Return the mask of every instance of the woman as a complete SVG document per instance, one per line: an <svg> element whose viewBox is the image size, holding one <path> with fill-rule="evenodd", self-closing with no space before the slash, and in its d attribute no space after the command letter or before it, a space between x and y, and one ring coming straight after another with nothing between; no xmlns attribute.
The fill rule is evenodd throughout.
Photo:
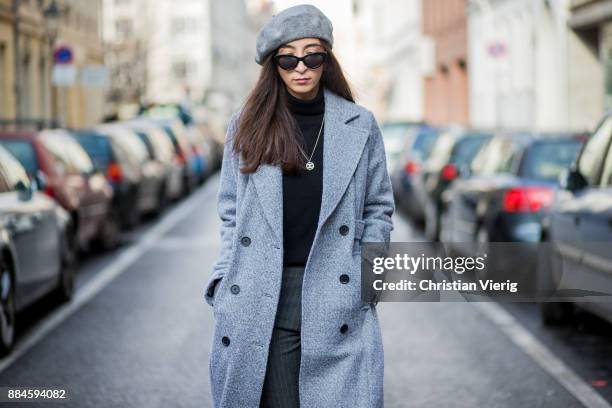
<svg viewBox="0 0 612 408"><path fill-rule="evenodd" d="M376 308L377 298L361 297L361 241L389 242L395 208L380 129L371 112L355 103L341 69L331 50L333 42L331 21L314 6L300 4L273 16L258 35L256 61L262 68L258 81L243 107L230 120L224 152L218 201L222 246L220 256L206 285L205 300L212 306L215 318L209 367L214 407L383 407L383 347Z"/></svg>

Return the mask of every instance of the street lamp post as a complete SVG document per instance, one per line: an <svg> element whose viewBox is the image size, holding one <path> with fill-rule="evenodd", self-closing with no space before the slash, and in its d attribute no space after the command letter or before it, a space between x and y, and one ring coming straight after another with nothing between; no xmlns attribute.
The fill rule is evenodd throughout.
<svg viewBox="0 0 612 408"><path fill-rule="evenodd" d="M20 32L19 0L12 0L11 6L11 10L13 18L13 41L14 63L14 90L15 112L15 124L19 123L21 119L21 70L20 63L21 57L19 39L20 41Z"/></svg>
<svg viewBox="0 0 612 408"><path fill-rule="evenodd" d="M49 66L53 67L54 61L54 47L58 34L61 14L56 2L56 0L52 0L48 7L44 10L43 15L45 19L49 41L49 52L51 65ZM57 88L51 80L50 83L52 92L51 95L51 116L53 122L57 122L58 118L57 103Z"/></svg>

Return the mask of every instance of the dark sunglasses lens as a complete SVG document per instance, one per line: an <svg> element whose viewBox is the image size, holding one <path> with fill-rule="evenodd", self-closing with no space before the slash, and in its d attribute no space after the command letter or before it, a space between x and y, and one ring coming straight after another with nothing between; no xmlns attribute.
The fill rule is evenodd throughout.
<svg viewBox="0 0 612 408"><path fill-rule="evenodd" d="M297 57L291 56L281 56L277 58L277 63L281 68L286 70L293 69L298 65Z"/></svg>
<svg viewBox="0 0 612 408"><path fill-rule="evenodd" d="M304 64L309 68L317 68L322 65L325 60L325 54L321 53L315 53L307 55L304 58Z"/></svg>

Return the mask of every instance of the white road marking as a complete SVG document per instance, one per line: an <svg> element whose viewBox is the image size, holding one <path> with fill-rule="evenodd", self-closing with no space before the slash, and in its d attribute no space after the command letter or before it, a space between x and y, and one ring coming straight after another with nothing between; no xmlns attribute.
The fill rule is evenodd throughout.
<svg viewBox="0 0 612 408"><path fill-rule="evenodd" d="M484 302L475 302L471 304L496 326L518 347L530 357L543 369L554 378L572 395L588 408L611 408L610 404L561 360L549 350L511 315L500 306L494 303Z"/></svg>
<svg viewBox="0 0 612 408"><path fill-rule="evenodd" d="M211 194L210 189L211 183L206 183L206 185L194 193L164 215L157 223L144 233L138 241L122 250L111 263L101 270L88 282L75 293L72 301L57 308L39 323L26 335L24 339L18 342L10 355L0 360L0 374L4 371L53 330L105 288L112 281L124 272L161 239L164 234L189 215L202 203L202 197L207 194ZM216 186L215 182L211 184Z"/></svg>
<svg viewBox="0 0 612 408"><path fill-rule="evenodd" d="M195 237L188 236L184 237L164 237L157 241L154 245L156 249L167 250L200 250L204 248L213 247L217 246L219 239L214 234L206 237L199 236Z"/></svg>

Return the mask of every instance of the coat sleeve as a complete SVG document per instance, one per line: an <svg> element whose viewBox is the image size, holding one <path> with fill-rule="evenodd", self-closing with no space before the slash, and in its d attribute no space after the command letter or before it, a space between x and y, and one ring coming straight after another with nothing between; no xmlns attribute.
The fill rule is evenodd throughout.
<svg viewBox="0 0 612 408"><path fill-rule="evenodd" d="M371 266L375 257L388 257L391 231L394 229L392 216L395 211L395 204L391 181L388 173L385 150L381 130L373 114L369 112L371 119L370 133L367 144L369 151L368 158L367 179L365 189L363 214L364 228L361 242L372 244L366 245L366 251L362 255ZM372 285L368 284L373 293L366 295L373 304L378 304L380 293L373 292ZM384 275L377 277L385 280ZM374 280L374 275L370 274L370 278Z"/></svg>
<svg viewBox="0 0 612 408"><path fill-rule="evenodd" d="M362 241L367 242L389 242L391 232L394 228L392 220L392 216L395 210L395 205L391 182L387 167L385 151L381 130L373 114L369 112L371 119L371 125L370 134L368 140L369 157L364 202L363 220L365 223L363 233Z"/></svg>
<svg viewBox="0 0 612 408"><path fill-rule="evenodd" d="M207 303L212 306L214 305L215 288L225 275L229 266L229 260L234 240L234 234L236 222L236 197L238 170L238 159L233 149L233 136L236 130L238 113L232 116L229 122L222 160L219 189L217 196L217 212L221 221L220 235L221 247L219 257L213 266L213 269L205 285L205 291L204 296Z"/></svg>

